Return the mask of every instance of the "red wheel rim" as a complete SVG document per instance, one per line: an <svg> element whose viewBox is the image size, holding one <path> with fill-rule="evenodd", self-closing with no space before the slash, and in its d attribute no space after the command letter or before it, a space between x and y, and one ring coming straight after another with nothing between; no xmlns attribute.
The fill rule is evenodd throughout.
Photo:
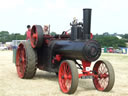
<svg viewBox="0 0 128 96"><path fill-rule="evenodd" d="M98 75L99 76L95 78L95 76L93 80L94 80L94 84L96 88L97 89L101 91L102 91L107 88L107 87L109 83L109 74L108 69L104 63L103 62L99 62L95 64L97 65L94 66L94 73L95 71Z"/></svg>
<svg viewBox="0 0 128 96"><path fill-rule="evenodd" d="M18 76L21 78L25 77L24 76L26 65L26 58L25 49L23 44L20 44L17 50L16 59L16 65Z"/></svg>
<svg viewBox="0 0 128 96"><path fill-rule="evenodd" d="M31 44L33 48L35 48L37 44L38 40L38 34L36 26L33 26L31 32Z"/></svg>
<svg viewBox="0 0 128 96"><path fill-rule="evenodd" d="M63 62L60 67L59 72L59 84L62 91L62 92L67 93L68 93L71 87L72 80L72 76L70 66L66 63L68 62Z"/></svg>

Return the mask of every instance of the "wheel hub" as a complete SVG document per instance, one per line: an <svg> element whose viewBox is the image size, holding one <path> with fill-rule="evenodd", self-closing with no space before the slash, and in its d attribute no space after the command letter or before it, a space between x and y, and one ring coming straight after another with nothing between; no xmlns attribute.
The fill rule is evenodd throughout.
<svg viewBox="0 0 128 96"><path fill-rule="evenodd" d="M63 79L64 79L64 76L60 77Z"/></svg>
<svg viewBox="0 0 128 96"><path fill-rule="evenodd" d="M19 62L22 63L22 58L21 59L20 57Z"/></svg>

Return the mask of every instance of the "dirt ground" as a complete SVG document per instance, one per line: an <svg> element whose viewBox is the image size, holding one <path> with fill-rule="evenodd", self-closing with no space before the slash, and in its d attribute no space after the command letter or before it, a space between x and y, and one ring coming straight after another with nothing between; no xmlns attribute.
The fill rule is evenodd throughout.
<svg viewBox="0 0 128 96"><path fill-rule="evenodd" d="M58 82L58 79L54 73L50 73L43 71L38 70L35 77L32 79L21 79L17 76L15 64L13 63L12 62L12 51L0 51L0 96L68 96L67 94L63 94L60 90ZM97 91L94 87L92 80L84 79L79 79L79 82L78 87L75 93L75 94L69 96L128 96L128 55L114 54L102 54L101 59L105 59L110 61L112 64L114 68L115 72L115 84L113 88L110 92L103 92Z"/></svg>

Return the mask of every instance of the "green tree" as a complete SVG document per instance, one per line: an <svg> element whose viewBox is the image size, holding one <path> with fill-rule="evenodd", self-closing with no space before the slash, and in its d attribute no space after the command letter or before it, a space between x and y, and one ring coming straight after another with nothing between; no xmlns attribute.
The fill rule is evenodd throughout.
<svg viewBox="0 0 128 96"><path fill-rule="evenodd" d="M11 42L13 40L25 40L26 39L26 35L22 35L19 33L14 33L16 34L13 33L11 34L10 35L8 31L1 31L0 34L0 42L4 43L7 42Z"/></svg>
<svg viewBox="0 0 128 96"><path fill-rule="evenodd" d="M55 36L56 34L56 32L51 32L50 34L51 36Z"/></svg>
<svg viewBox="0 0 128 96"><path fill-rule="evenodd" d="M124 38L128 40L128 34L124 34L126 35L123 35L123 39Z"/></svg>
<svg viewBox="0 0 128 96"><path fill-rule="evenodd" d="M101 45L102 47L106 46L107 47L115 47L113 48L122 47L126 47L125 41L121 39L116 38L118 37L110 36L106 36L101 35L97 36L94 36L94 39L98 41Z"/></svg>

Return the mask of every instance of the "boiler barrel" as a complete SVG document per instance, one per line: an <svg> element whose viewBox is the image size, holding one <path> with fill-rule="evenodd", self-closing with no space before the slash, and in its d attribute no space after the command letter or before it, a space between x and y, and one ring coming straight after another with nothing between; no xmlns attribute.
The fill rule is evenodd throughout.
<svg viewBox="0 0 128 96"><path fill-rule="evenodd" d="M73 59L77 59L81 60L94 61L98 59L101 53L101 48L98 42L94 41L95 40L81 41L75 41L59 40L54 40L56 41L52 41L51 46L52 46L52 50L54 54L58 54L63 55L61 56L66 58Z"/></svg>

